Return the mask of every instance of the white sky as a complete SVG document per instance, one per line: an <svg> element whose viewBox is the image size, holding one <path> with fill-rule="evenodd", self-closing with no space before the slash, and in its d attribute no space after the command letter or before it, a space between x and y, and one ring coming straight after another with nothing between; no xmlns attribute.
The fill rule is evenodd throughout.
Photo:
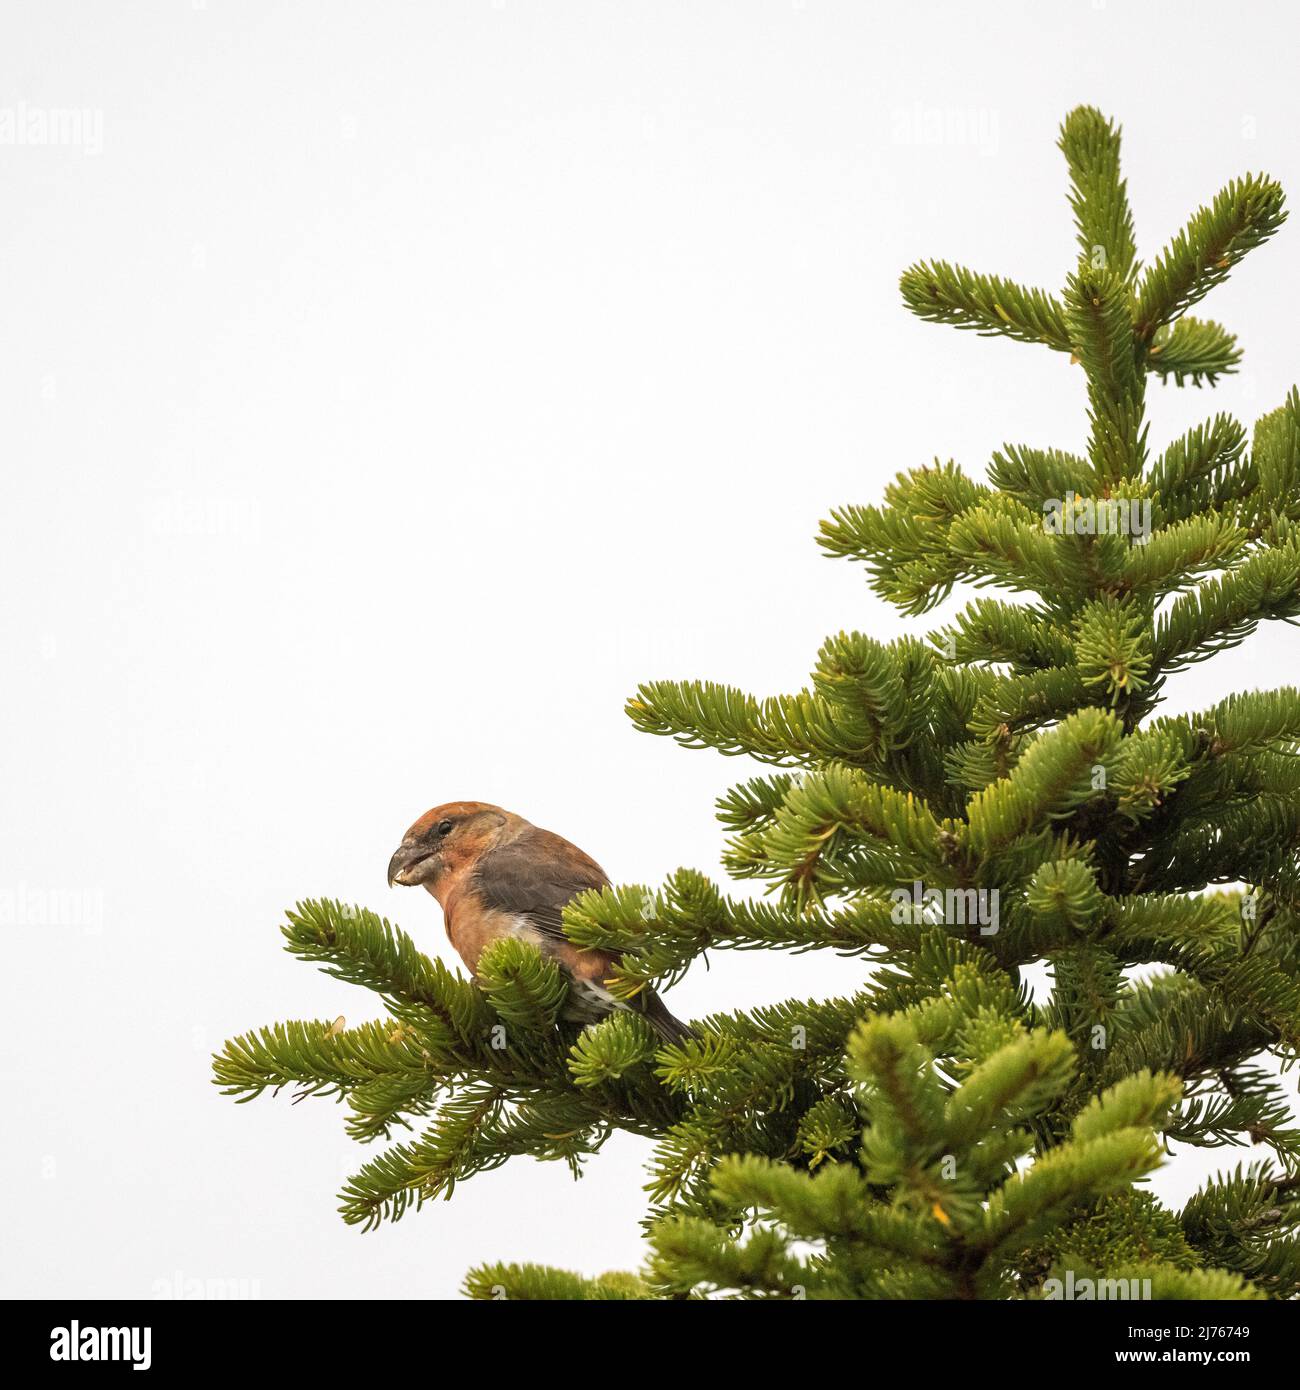
<svg viewBox="0 0 1300 1390"><path fill-rule="evenodd" d="M286 1017L373 1017L377 1001L288 958L276 930L285 904L321 894L362 902L397 918L428 951L452 958L431 899L386 890L383 870L404 827L430 804L459 797L496 801L570 837L622 881L656 881L682 863L720 873L712 798L753 768L635 734L620 707L641 678L701 676L768 693L800 687L827 632L925 630L884 608L854 567L821 558L815 524L836 504L874 501L896 469L954 456L976 473L1004 440L1080 448L1086 437L1082 375L1057 354L920 324L900 306L896 277L914 259L940 256L1057 288L1075 256L1056 126L1082 100L1121 119L1141 254L1147 258L1232 175L1264 168L1300 197L1295 9L1288 4L1118 3L592 3L157 4L7 6L0 22L0 409L0 639L8 673L0 747L0 889L12 904L62 902L56 926L24 906L4 931L0 1293L145 1297L180 1280L239 1280L263 1297L452 1295L467 1266L490 1259L542 1260L590 1272L639 1262L643 1141L619 1136L576 1186L560 1166L516 1161L374 1235L343 1226L334 1193L365 1157L328 1102L235 1105L209 1085L209 1052L231 1034ZM1242 335L1247 369L1215 392L1152 388L1152 450L1220 408L1252 422L1293 384L1300 226L1257 253L1203 307ZM836 956L719 955L671 993L679 1015L854 990L863 968ZM1300 680L1295 633L1280 627L1170 683L1170 708L1197 708L1234 689ZM1178 1200L1227 1156L1175 1165L1156 1186ZM85 110L55 144L17 143L34 118Z"/></svg>

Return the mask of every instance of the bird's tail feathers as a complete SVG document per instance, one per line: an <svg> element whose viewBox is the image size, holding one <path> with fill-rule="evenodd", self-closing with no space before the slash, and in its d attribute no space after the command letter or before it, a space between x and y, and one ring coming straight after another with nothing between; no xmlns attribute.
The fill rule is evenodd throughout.
<svg viewBox="0 0 1300 1390"><path fill-rule="evenodd" d="M677 1044L697 1036L694 1030L671 1013L657 994L652 991L645 991L641 996L641 1006L640 1011L658 1037L664 1042L670 1044Z"/></svg>

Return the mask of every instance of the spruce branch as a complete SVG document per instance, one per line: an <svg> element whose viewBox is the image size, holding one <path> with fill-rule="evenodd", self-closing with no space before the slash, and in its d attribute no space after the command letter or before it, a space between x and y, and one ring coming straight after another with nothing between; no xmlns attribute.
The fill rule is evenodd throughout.
<svg viewBox="0 0 1300 1390"><path fill-rule="evenodd" d="M1180 387L1186 382L1194 386L1215 385L1219 376L1234 374L1242 357L1236 337L1216 322L1185 316L1156 330L1152 336L1146 354L1146 367L1166 384L1171 380Z"/></svg>
<svg viewBox="0 0 1300 1390"><path fill-rule="evenodd" d="M1058 144L1066 158L1072 182L1071 203L1075 216L1081 258L1093 265L1107 267L1123 283L1134 275L1136 252L1132 215L1128 203L1126 184L1120 173L1120 130L1094 108L1082 106L1071 112L1063 124Z"/></svg>
<svg viewBox="0 0 1300 1390"><path fill-rule="evenodd" d="M1023 342L1042 343L1062 353L1072 351L1065 313L1060 302L1044 291L1026 288L997 276L979 274L943 261L918 263L904 272L899 284L907 307L923 319L974 331L982 335L1004 335Z"/></svg>
<svg viewBox="0 0 1300 1390"><path fill-rule="evenodd" d="M1157 330L1177 318L1218 284L1247 253L1270 238L1285 220L1283 192L1277 183L1262 176L1250 175L1230 182L1207 207L1201 208L1143 275L1137 294L1134 314L1140 341L1149 342Z"/></svg>
<svg viewBox="0 0 1300 1390"><path fill-rule="evenodd" d="M1089 452L1096 487L1103 492L1142 474L1146 457L1146 431L1143 419L1145 378L1137 359L1127 285L1120 275L1106 266L1098 268L1084 262L1066 284L1066 315L1074 351L1082 363L1087 377L1092 434Z"/></svg>

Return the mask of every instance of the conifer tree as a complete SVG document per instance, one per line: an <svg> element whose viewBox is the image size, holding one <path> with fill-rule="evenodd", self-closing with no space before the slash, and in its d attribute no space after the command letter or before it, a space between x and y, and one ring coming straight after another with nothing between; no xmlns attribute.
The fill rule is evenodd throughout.
<svg viewBox="0 0 1300 1390"><path fill-rule="evenodd" d="M233 1039L215 1059L215 1081L241 1102L283 1087L345 1101L350 1135L382 1146L342 1191L343 1219L370 1228L522 1153L579 1167L617 1129L653 1138L647 1260L639 1272L589 1278L533 1265L477 1268L465 1283L471 1297L618 1299L691 1296L992 1299L1053 1297L1078 1280L1141 1279L1153 1298L1288 1299L1300 1291L1300 1139L1279 1076L1300 1038L1300 692L1240 693L1194 715L1159 715L1166 678L1245 639L1264 621L1300 617L1300 394L1245 428L1221 413L1160 448L1149 440L1144 404L1149 379L1201 386L1235 370L1241 354L1230 331L1188 312L1285 219L1280 187L1260 175L1233 181L1145 268L1138 262L1116 126L1080 107L1060 131L1078 237L1078 265L1057 295L935 260L902 275L903 300L921 318L1051 348L1077 366L1088 392L1087 452L1009 443L994 454L983 482L943 462L899 474L880 506L846 505L821 526L825 551L865 564L873 590L907 615L925 615L961 584L1025 597L977 596L939 631L882 642L854 631L825 641L805 691L761 699L716 683L647 683L627 706L636 728L769 766L719 799L729 875L767 890L744 895L684 869L662 883L585 893L564 913L570 939L623 952L615 993L674 983L706 950L832 951L843 957L844 996L708 1016L685 1043L664 1047L632 1011L578 1031L558 1020L565 987L554 966L517 940L491 947L473 983L423 955L403 932L371 912L329 901L300 902L282 929L293 954L380 996L388 1016L350 1029L322 1021L282 1023ZM1162 1205L1141 1185L1175 1145L1267 1147L1270 1159L1224 1171L1178 1211ZM1038 962L1051 987L1034 998L1024 973Z"/></svg>

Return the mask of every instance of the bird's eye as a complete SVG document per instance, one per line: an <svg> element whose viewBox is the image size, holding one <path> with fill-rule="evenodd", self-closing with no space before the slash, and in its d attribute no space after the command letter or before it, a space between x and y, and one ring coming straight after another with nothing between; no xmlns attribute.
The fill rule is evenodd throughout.
<svg viewBox="0 0 1300 1390"><path fill-rule="evenodd" d="M452 830L452 822L449 820L444 820L439 824L437 828L439 835L446 836Z"/></svg>

